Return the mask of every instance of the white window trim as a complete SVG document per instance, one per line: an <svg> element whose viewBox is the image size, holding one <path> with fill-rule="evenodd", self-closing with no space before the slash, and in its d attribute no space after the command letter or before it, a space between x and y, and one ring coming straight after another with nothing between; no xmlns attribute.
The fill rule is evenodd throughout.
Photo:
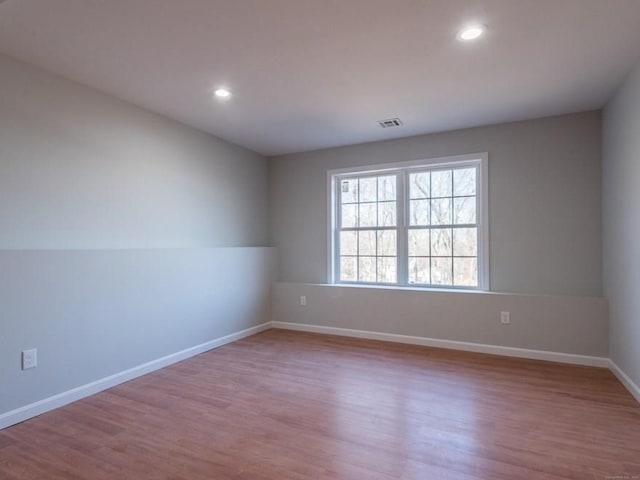
<svg viewBox="0 0 640 480"><path fill-rule="evenodd" d="M327 174L327 281L330 284L345 285L359 285L377 288L405 288L425 290L433 290L490 291L489 248L489 237L488 160L488 152L406 161L329 170ZM343 175L379 174L400 169L419 169L423 167L433 168L438 167L463 167L465 163L479 165L480 179L477 183L477 197L481 207L476 213L477 217L477 225L480 232L478 239L478 287L465 287L428 285L424 286L395 284L391 285L361 282L355 283L340 283L335 277L335 240L337 226L335 222L338 217L336 199L336 178ZM406 202L405 195L402 191L399 196L399 202ZM402 241L398 243L403 246Z"/></svg>

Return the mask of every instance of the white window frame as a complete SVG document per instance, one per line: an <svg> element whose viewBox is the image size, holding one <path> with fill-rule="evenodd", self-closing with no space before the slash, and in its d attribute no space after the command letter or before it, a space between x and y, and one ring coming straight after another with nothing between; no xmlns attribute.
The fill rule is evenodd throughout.
<svg viewBox="0 0 640 480"><path fill-rule="evenodd" d="M327 275L328 283L342 285L361 285L382 288L414 288L426 290L471 290L490 291L489 257L488 192L488 152L477 153L382 164L329 170L327 174L328 225L327 250ZM477 166L476 189L477 204L476 217L478 232L478 286L431 285L409 284L407 280L406 263L407 265L406 236L408 221L408 191L405 187L405 180L409 173L436 169L459 168L465 166ZM337 273L339 261L336 245L339 232L337 221L339 217L337 198L338 181L350 176L356 177L385 174L398 174L397 194L398 268L397 277L398 283L394 284L355 282L340 282Z"/></svg>

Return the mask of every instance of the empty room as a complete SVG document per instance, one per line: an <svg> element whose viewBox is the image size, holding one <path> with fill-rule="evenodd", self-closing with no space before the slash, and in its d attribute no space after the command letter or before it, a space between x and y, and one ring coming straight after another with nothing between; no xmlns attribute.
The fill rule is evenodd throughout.
<svg viewBox="0 0 640 480"><path fill-rule="evenodd" d="M640 0L0 0L0 480L632 480L640 476Z"/></svg>

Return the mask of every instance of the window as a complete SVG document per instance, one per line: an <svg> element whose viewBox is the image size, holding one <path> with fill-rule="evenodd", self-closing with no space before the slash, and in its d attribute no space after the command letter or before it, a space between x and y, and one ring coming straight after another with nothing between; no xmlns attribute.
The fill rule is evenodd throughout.
<svg viewBox="0 0 640 480"><path fill-rule="evenodd" d="M333 282L475 289L488 289L487 252L487 197L486 178L487 154L477 154L464 156L329 172L331 206L330 245L330 277Z"/></svg>

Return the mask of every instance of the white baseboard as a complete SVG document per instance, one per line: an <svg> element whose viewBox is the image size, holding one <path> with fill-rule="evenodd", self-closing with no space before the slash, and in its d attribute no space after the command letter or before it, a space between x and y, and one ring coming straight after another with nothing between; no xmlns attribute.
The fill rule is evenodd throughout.
<svg viewBox="0 0 640 480"><path fill-rule="evenodd" d="M640 388L609 358L483 344L360 330L274 321L261 324L184 350L132 368L127 370L16 409L0 415L0 430L57 408L178 362L215 348L272 328L309 332L434 347L540 360L596 367L609 368L640 403Z"/></svg>
<svg viewBox="0 0 640 480"><path fill-rule="evenodd" d="M271 328L271 321L186 349L146 363L50 397L16 409L0 415L0 430L70 403L97 393L146 374L218 347L255 334Z"/></svg>
<svg viewBox="0 0 640 480"><path fill-rule="evenodd" d="M609 368L620 381L627 389L640 404L640 387L634 383L631 379L613 360L609 360Z"/></svg>
<svg viewBox="0 0 640 480"><path fill-rule="evenodd" d="M376 332L342 328L273 321L271 326L275 328L318 333L401 343L490 354L549 361L571 364L609 368L609 358L529 349L492 345L432 338Z"/></svg>

